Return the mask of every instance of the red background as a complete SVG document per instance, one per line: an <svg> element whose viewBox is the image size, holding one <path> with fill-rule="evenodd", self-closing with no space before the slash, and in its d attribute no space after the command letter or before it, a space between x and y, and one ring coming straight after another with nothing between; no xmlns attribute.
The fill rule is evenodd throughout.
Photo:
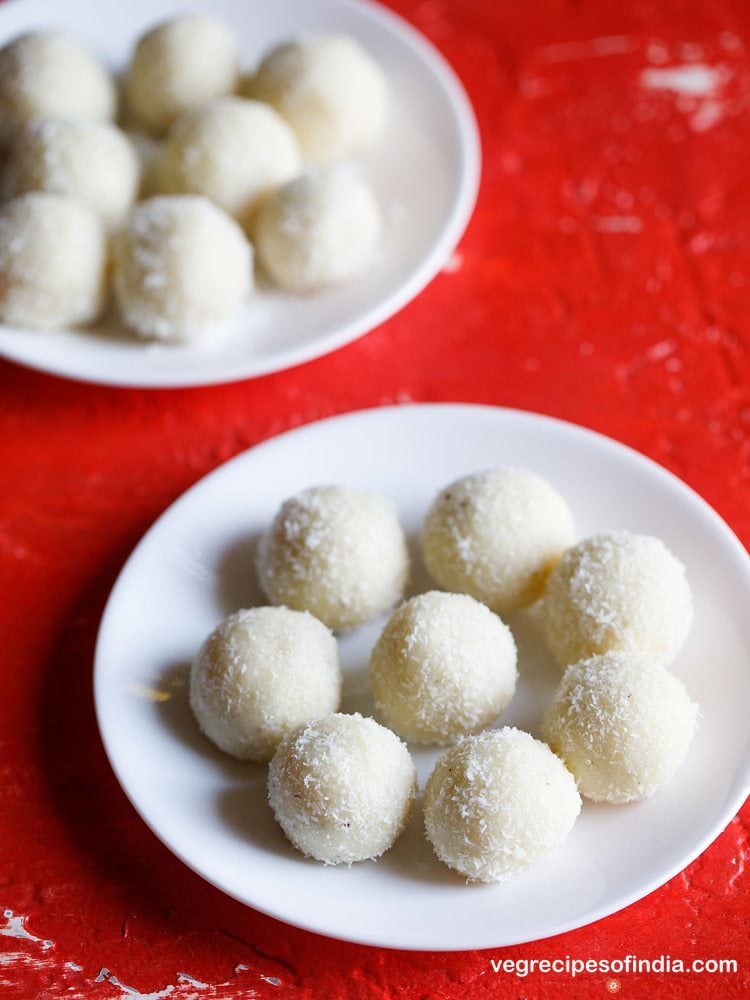
<svg viewBox="0 0 750 1000"><path fill-rule="evenodd" d="M281 924L231 901L190 873L158 843L131 809L108 767L96 730L91 695L92 650L104 601L128 552L156 516L192 482L237 452L300 423L353 409L403 401L463 400L506 405L552 414L604 432L646 453L682 477L714 506L746 544L750 537L750 210L747 155L750 150L750 7L742 0L634 0L608 3L601 0L396 0L392 5L436 43L461 75L477 111L486 159L478 207L452 267L394 319L352 345L318 361L274 376L228 386L176 391L124 391L74 384L0 363L0 671L0 911L0 984L7 997L118 997L129 993L182 997L437 998L625 996L742 997L750 987L748 806L704 855L662 889L616 915L559 938L493 952L446 954L398 953L334 942ZM736 958L740 972L724 976L580 976L534 974L523 980L490 971L490 957L619 957L630 952L640 957ZM644 88L642 70L692 62L722 69L713 98Z"/></svg>

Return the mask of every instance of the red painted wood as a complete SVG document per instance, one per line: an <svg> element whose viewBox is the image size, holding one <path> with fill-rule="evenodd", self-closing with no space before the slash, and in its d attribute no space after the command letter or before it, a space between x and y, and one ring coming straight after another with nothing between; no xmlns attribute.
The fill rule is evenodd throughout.
<svg viewBox="0 0 750 1000"><path fill-rule="evenodd" d="M750 60L750 7L742 0L471 0L394 0L393 5L438 45L457 69L475 104L484 143L484 177L476 215L460 248L459 267L439 276L417 301L371 335L326 358L278 375L230 386L180 391L122 391L79 385L0 363L0 623L3 687L0 714L0 906L13 916L0 918L0 978L4 997L119 997L127 987L146 995L261 998L538 998L601 997L618 988L622 996L744 997L750 989L748 807L702 857L662 889L613 917L553 940L505 950L444 955L394 953L329 941L280 924L229 900L190 873L155 840L131 809L106 764L94 722L90 687L93 644L103 603L126 555L157 514L196 479L239 451L285 429L322 416L393 401L466 400L516 406L564 417L622 440L675 471L717 508L746 544L750 539ZM490 971L490 957L621 957L737 958L737 976L617 976L532 975L523 980ZM721 72L715 95L691 98L642 86L644 69L696 62Z"/></svg>

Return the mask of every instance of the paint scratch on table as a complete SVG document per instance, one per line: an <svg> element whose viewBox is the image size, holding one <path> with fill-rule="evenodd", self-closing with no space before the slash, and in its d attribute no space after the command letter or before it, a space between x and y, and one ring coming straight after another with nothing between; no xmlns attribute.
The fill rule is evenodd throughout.
<svg viewBox="0 0 750 1000"><path fill-rule="evenodd" d="M45 950L54 946L52 941L43 939L29 932L24 925L25 917L15 914L11 909L5 909L3 915L5 922L4 926L0 926L0 936L4 936L31 941L39 942Z"/></svg>
<svg viewBox="0 0 750 1000"><path fill-rule="evenodd" d="M645 88L656 90L666 90L676 93L697 96L706 96L713 94L726 77L725 72L717 68L712 68L704 64L694 64L663 68L656 68L650 67L643 70L640 75L640 81Z"/></svg>
<svg viewBox="0 0 750 1000"><path fill-rule="evenodd" d="M650 361L655 362L666 358L677 349L677 343L673 340L663 340L651 345L645 352L645 357Z"/></svg>
<svg viewBox="0 0 750 1000"><path fill-rule="evenodd" d="M737 847L737 855L730 860L733 868L727 880L727 890L735 890L735 884L742 874L745 872L750 854L743 838L743 828L741 823L738 818L735 818L730 826L736 835L735 839Z"/></svg>
<svg viewBox="0 0 750 1000"><path fill-rule="evenodd" d="M642 220L636 216L593 216L591 219L591 227L596 230L601 232L616 233L640 233L644 228Z"/></svg>
<svg viewBox="0 0 750 1000"><path fill-rule="evenodd" d="M577 41L549 44L537 50L542 59L548 62L560 62L590 58L598 58L616 55L628 54L634 52L638 47L634 38L622 35L614 35Z"/></svg>
<svg viewBox="0 0 750 1000"><path fill-rule="evenodd" d="M138 1000L159 1000L173 993L175 988L173 985L169 985L161 990L155 992L143 993L136 989L123 983L107 970L109 969L102 967L94 982L102 982L106 980L121 991L122 996L134 997Z"/></svg>
<svg viewBox="0 0 750 1000"><path fill-rule="evenodd" d="M210 988L210 985L195 978L184 972L178 972L177 977L178 981L189 983L199 989L205 989Z"/></svg>
<svg viewBox="0 0 750 1000"><path fill-rule="evenodd" d="M20 974L41 973L66 991L65 995L72 1000L85 1000L93 985L106 982L119 991L118 996L140 1000L163 1000L168 997L178 1000L201 1000L206 997L251 1000L259 995L251 985L238 985L237 973L251 971L249 966L242 964L234 966L230 980L214 983L205 982L185 972L176 972L176 982L167 984L156 990L143 992L138 988L123 981L106 966L100 966L96 976L84 975L84 966L75 961L62 959L54 954L54 942L31 933L26 926L26 917L5 908L0 926L0 936L23 942L24 950L19 947L12 950L0 951L0 991L14 987ZM281 978L257 973L259 979L274 986L281 986Z"/></svg>
<svg viewBox="0 0 750 1000"><path fill-rule="evenodd" d="M15 976L16 983L19 976L24 975L43 973L47 974L56 967L56 961L52 952L53 942L31 933L25 925L26 917L15 913L10 909L4 909L3 914L4 923L0 927L0 936L23 942L21 948L0 951L0 969L4 973L0 980L0 989L11 988L15 986L14 980L6 977Z"/></svg>
<svg viewBox="0 0 750 1000"><path fill-rule="evenodd" d="M727 112L727 104L718 97L734 74L727 66L721 65L713 67L703 63L692 63L659 68L649 67L642 70L639 77L641 85L647 90L671 93L674 97L677 111L686 115L691 129L699 133L707 131L722 120Z"/></svg>
<svg viewBox="0 0 750 1000"><path fill-rule="evenodd" d="M215 998L231 997L237 1000L251 1000L259 994L250 986L238 986L236 979L218 983L206 983L184 972L177 972L176 983L166 985L159 990L145 993L134 987L126 984L120 980L106 967L102 967L94 982L107 982L119 989L122 997L132 997L136 1000L162 1000L167 997L177 1000L199 1000L207 995ZM260 980L270 981L267 976L259 975Z"/></svg>

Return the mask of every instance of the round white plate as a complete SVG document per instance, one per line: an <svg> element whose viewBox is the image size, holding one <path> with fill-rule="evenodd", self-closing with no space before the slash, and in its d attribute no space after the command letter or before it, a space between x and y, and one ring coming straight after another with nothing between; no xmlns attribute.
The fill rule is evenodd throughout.
<svg viewBox="0 0 750 1000"><path fill-rule="evenodd" d="M251 68L271 44L308 32L344 32L358 39L383 67L393 93L392 113L386 136L375 151L360 160L362 173L369 179L385 214L384 234L376 261L366 275L346 286L314 296L296 297L268 291L253 296L217 342L204 346L148 345L129 335L114 319L105 320L90 330L28 331L0 325L0 354L29 366L81 380L114 385L175 387L228 382L283 369L334 350L374 328L416 296L446 262L464 230L475 204L480 168L479 140L473 113L460 83L441 55L409 24L379 5L361 0L278 0L261 4L238 0L129 0L121 5L88 0L25 0L0 6L0 45L22 31L40 27L56 27L87 44L116 71L122 69L138 36L154 23L187 10L207 10L232 25L242 40L245 66Z"/></svg>
<svg viewBox="0 0 750 1000"><path fill-rule="evenodd" d="M278 437L235 458L193 487L158 520L133 553L115 586L103 618L96 655L95 688L99 724L109 758L127 794L148 825L184 863L230 895L280 919L333 937L405 949L445 950L495 947L542 938L592 922L647 894L683 868L719 834L741 805L750 785L750 734L746 723L750 692L750 560L725 523L687 486L648 459L600 435L551 419L521 412L477 406L427 405L370 410L324 421ZM208 632L228 613L261 601L254 584L252 552L255 540L284 498L316 482L345 482L382 492L397 503L405 529L412 539L434 494L452 479L476 470L506 464L527 466L548 478L571 503L580 536L604 529L625 528L658 536L685 562L695 598L695 620L689 641L674 667L701 708L701 722L687 759L674 781L651 800L620 807L588 804L564 845L541 866L503 886L471 886L435 859L422 831L420 806L405 834L380 861L328 868L297 855L276 826L265 797L265 767L237 763L213 748L198 732L186 701L186 666ZM502 721L535 733L560 675L542 647L532 612L510 619L520 650L520 689ZM371 712L365 667L381 621L346 636L341 643L346 676L344 709ZM421 789L438 752L415 750ZM413 590L428 585L417 564Z"/></svg>

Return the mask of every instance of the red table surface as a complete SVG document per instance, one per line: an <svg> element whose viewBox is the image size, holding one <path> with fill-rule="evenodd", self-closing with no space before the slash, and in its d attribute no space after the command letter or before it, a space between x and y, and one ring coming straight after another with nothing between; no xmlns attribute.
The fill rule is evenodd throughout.
<svg viewBox="0 0 750 1000"><path fill-rule="evenodd" d="M436 954L396 952L336 942L279 923L230 900L192 874L155 839L127 802L105 759L94 719L91 688L92 653L102 607L124 559L153 519L197 478L247 447L294 426L332 414L394 402L449 400L499 404L551 414L603 432L647 454L683 478L713 505L745 543L750 539L750 63L750 8L744 0L576 0L472 0L398 0L392 5L439 46L459 73L477 110L484 150L483 182L475 215L450 267L395 318L349 347L291 371L233 385L176 391L114 390L59 380L6 363L0 364L0 622L2 626L0 764L0 981L3 997L78 997L438 998L623 996L742 997L750 987L748 806L701 857L667 885L616 915L555 939L494 951ZM492 971L491 958L616 958L735 958L736 974L532 974L525 978ZM692 75L711 92L688 95L646 85L645 69L694 63L709 68Z"/></svg>

